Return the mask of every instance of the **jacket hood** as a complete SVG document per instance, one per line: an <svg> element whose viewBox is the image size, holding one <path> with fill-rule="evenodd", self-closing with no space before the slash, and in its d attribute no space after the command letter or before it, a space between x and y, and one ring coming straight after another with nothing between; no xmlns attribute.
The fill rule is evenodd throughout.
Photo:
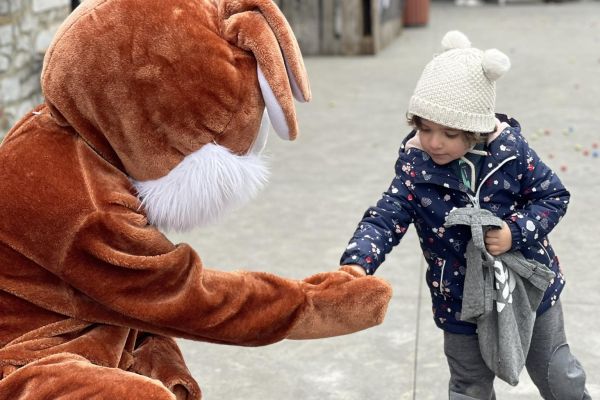
<svg viewBox="0 0 600 400"><path fill-rule="evenodd" d="M269 0L224 1L148 0L87 0L63 23L46 54L42 75L43 95L58 125L70 126L102 157L137 181L155 180L166 175L188 156L210 143L224 147L234 154L245 156L256 140L266 102L270 118L280 136L292 140L298 132L293 99L309 101L310 91L307 76L297 44L287 22L275 4Z"/></svg>

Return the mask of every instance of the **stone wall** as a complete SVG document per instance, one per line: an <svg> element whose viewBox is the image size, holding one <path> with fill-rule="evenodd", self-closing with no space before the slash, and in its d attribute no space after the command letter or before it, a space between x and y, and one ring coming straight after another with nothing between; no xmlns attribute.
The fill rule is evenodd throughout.
<svg viewBox="0 0 600 400"><path fill-rule="evenodd" d="M42 101L40 90L40 76L43 57L57 28L71 11L71 0L0 0L0 138L4 136L10 127L23 115Z"/></svg>

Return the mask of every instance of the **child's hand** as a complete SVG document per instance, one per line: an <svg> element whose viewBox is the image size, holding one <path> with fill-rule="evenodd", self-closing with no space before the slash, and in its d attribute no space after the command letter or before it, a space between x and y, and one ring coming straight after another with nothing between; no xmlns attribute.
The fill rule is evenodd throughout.
<svg viewBox="0 0 600 400"><path fill-rule="evenodd" d="M487 251L494 256L497 256L506 252L511 249L512 243L512 235L509 227L506 222L503 222L503 226L501 228L491 229L488 230L485 235L485 243Z"/></svg>
<svg viewBox="0 0 600 400"><path fill-rule="evenodd" d="M340 270L347 272L354 276L360 277L361 276L366 276L366 272L364 268L363 268L359 265L352 265L348 264L350 265L341 265Z"/></svg>

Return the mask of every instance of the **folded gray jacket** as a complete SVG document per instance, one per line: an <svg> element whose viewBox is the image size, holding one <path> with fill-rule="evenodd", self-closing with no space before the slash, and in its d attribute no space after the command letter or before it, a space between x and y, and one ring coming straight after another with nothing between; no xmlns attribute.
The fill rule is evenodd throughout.
<svg viewBox="0 0 600 400"><path fill-rule="evenodd" d="M484 229L502 226L503 221L488 210L470 207L451 210L446 220L445 226L460 225L467 225L471 227L472 239L468 245L466 254L467 264L462 304L461 320L477 324L478 341L482 356L487 366L501 379L512 385L517 385L519 376L524 366L530 343L537 310L544 294L555 274L546 266L533 260L526 260L519 251L514 251L495 257L487 252L484 241Z"/></svg>

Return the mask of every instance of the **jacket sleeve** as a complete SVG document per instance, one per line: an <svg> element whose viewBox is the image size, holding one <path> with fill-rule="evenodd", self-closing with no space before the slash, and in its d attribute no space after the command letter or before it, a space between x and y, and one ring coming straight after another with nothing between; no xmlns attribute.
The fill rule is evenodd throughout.
<svg viewBox="0 0 600 400"><path fill-rule="evenodd" d="M559 178L539 157L534 150L530 147L522 136L518 136L519 156L517 160L520 172L517 177L521 181L520 190L520 200L516 209L509 217L507 221L511 230L514 250L529 246L547 236L559 222L565 214L569 203L570 193L563 185Z"/></svg>
<svg viewBox="0 0 600 400"><path fill-rule="evenodd" d="M382 196L375 206L368 208L348 244L341 258L341 265L354 264L361 265L368 274L373 274L384 261L386 256L402 239L412 221L411 210L409 199L412 195L404 183L402 167L402 162L399 158L396 164L396 175L387 191Z"/></svg>

